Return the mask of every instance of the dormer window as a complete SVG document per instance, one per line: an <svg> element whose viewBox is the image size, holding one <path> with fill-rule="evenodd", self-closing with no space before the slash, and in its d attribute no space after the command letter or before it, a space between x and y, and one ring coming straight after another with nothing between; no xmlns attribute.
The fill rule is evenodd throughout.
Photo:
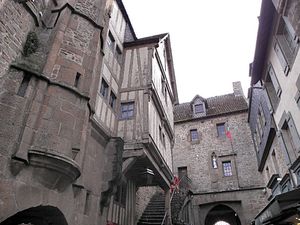
<svg viewBox="0 0 300 225"><path fill-rule="evenodd" d="M191 102L191 108L193 113L193 117L196 118L197 118L201 117L206 116L206 109L207 105L206 104L206 100L200 96L198 95L197 94Z"/></svg>
<svg viewBox="0 0 300 225"><path fill-rule="evenodd" d="M204 111L204 107L203 103L199 103L201 104L195 104L194 106L195 114L199 113L203 113Z"/></svg>

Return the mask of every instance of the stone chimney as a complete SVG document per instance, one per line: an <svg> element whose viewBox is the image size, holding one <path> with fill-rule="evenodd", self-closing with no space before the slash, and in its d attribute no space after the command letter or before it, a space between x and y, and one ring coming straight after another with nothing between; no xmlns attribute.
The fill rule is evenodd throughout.
<svg viewBox="0 0 300 225"><path fill-rule="evenodd" d="M233 91L235 96L244 96L243 90L241 84L241 82L239 81L234 82L232 83L233 87Z"/></svg>

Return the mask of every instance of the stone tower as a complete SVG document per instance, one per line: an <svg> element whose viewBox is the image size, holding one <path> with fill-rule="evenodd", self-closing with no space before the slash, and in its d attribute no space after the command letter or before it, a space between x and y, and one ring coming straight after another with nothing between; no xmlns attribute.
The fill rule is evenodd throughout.
<svg viewBox="0 0 300 225"><path fill-rule="evenodd" d="M0 103L1 107L0 132L0 160L1 164L0 181L1 185L0 196L0 221L5 220L4 224L19 224L23 223L42 224L46 221L56 224L101 224L106 218L107 202L113 191L113 186L119 179L121 172L123 140L116 137L116 130L103 128L94 120L95 101L98 88L103 57L103 49L109 14L110 1L60 1L52 0L32 1L4 1L0 2L0 27L1 31L0 64Z"/></svg>

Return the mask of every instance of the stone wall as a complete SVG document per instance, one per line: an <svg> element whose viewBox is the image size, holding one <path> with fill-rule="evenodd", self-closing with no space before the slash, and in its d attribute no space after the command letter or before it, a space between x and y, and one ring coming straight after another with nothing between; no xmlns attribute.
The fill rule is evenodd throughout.
<svg viewBox="0 0 300 225"><path fill-rule="evenodd" d="M162 190L158 187L139 187L137 192L136 195L136 220L137 222L142 215L144 211L152 197L156 192L161 192Z"/></svg>
<svg viewBox="0 0 300 225"><path fill-rule="evenodd" d="M256 154L251 137L250 129L247 120L247 112L235 114L226 116L222 116L212 119L196 120L188 122L175 124L175 146L173 151L174 169L176 173L178 167L187 167L188 175L196 188L196 192L217 191L261 186L263 183L261 177L257 170L257 165ZM228 138L224 137L217 137L216 123L226 122L229 127L232 137L232 145ZM233 176L224 178L222 168L222 161L231 161L233 169ZM189 133L191 129L197 129L200 137L199 142L194 143L190 141ZM216 154L218 162L218 168L213 170L211 158L213 152Z"/></svg>
<svg viewBox="0 0 300 225"><path fill-rule="evenodd" d="M22 4L16 3L16 1L4 1L4 3L0 3L0 91L0 95L4 92L5 88L3 84L4 75L6 74L11 63L13 61L19 56L21 55L23 46L25 42L27 34L35 25L33 19L28 12L27 12Z"/></svg>

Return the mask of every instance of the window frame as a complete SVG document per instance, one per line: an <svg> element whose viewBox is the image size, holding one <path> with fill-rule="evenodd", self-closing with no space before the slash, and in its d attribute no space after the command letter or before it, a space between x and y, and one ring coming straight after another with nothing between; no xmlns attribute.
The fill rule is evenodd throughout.
<svg viewBox="0 0 300 225"><path fill-rule="evenodd" d="M198 114L206 112L205 111L204 103L198 103L194 104L194 110L195 114ZM201 108L198 108L199 107Z"/></svg>
<svg viewBox="0 0 300 225"><path fill-rule="evenodd" d="M222 161L222 166L223 176L226 177L232 177L233 175L233 169L232 165L231 160L226 160L228 161ZM229 165L229 168L228 166L224 167L226 166L224 165Z"/></svg>
<svg viewBox="0 0 300 225"><path fill-rule="evenodd" d="M199 141L200 137L199 138L199 133L197 129L190 129L190 140L191 142L195 142Z"/></svg>
<svg viewBox="0 0 300 225"><path fill-rule="evenodd" d="M127 120L132 119L134 118L135 108L135 102L133 101L129 101L131 102L122 102L120 108L120 119L123 120ZM128 115L128 112L132 112L131 115ZM125 109L123 108L126 107ZM126 113L126 117L125 115Z"/></svg>
<svg viewBox="0 0 300 225"><path fill-rule="evenodd" d="M278 25L275 37L274 45L274 49L280 63L283 68L283 72L287 77L294 63L299 47L299 37L297 36L295 31L289 21L288 17L284 16L283 16L279 18L279 20ZM293 45L295 46L291 46L291 42ZM286 37L289 36L289 38Z"/></svg>
<svg viewBox="0 0 300 225"><path fill-rule="evenodd" d="M105 99L107 99L108 95L109 86L105 79L103 78L102 78L99 92L101 96Z"/></svg>
<svg viewBox="0 0 300 225"><path fill-rule="evenodd" d="M277 132L277 136L279 140L281 146L284 151L285 156L287 165L290 165L294 163L294 162L297 158L297 154L300 150L300 136L296 128L294 121L290 112L285 113L287 112L284 111L280 120L278 126L280 130Z"/></svg>
<svg viewBox="0 0 300 225"><path fill-rule="evenodd" d="M225 122L221 122L223 123L218 123L216 124L217 132L217 137L222 138L226 137L226 131ZM225 128L224 129L222 133L221 134L219 128L221 127Z"/></svg>
<svg viewBox="0 0 300 225"><path fill-rule="evenodd" d="M266 87L268 97L270 101L272 108L274 111L276 110L280 101L281 97L282 90L276 74L274 69L271 63L270 63L264 83L265 89Z"/></svg>
<svg viewBox="0 0 300 225"><path fill-rule="evenodd" d="M122 62L123 56L121 48L120 49L119 45L116 44L116 52L115 50L116 54L116 58L119 64L123 63Z"/></svg>
<svg viewBox="0 0 300 225"><path fill-rule="evenodd" d="M112 33L111 32L110 30L108 33L106 44L107 42L107 45L108 49L109 49L113 52L115 48L115 42L116 44L115 39Z"/></svg>
<svg viewBox="0 0 300 225"><path fill-rule="evenodd" d="M115 109L117 98L113 91L111 91L110 94L109 100L109 104L112 109Z"/></svg>

